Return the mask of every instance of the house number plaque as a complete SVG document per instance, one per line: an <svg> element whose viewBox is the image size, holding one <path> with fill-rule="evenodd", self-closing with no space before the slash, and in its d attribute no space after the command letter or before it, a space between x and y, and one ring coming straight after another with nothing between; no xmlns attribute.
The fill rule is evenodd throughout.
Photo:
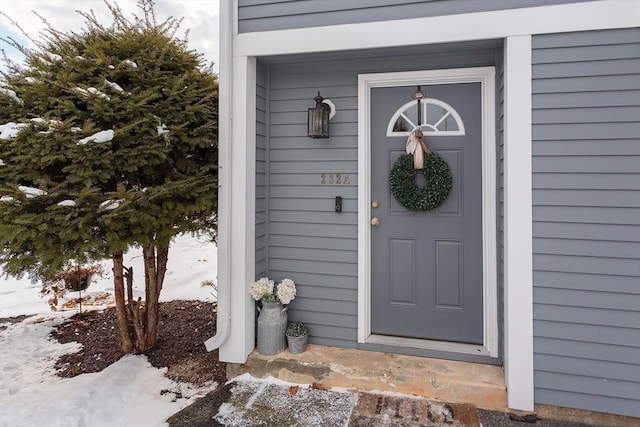
<svg viewBox="0 0 640 427"><path fill-rule="evenodd" d="M320 184L339 185L346 185L350 184L350 179L349 174L335 173L320 173Z"/></svg>

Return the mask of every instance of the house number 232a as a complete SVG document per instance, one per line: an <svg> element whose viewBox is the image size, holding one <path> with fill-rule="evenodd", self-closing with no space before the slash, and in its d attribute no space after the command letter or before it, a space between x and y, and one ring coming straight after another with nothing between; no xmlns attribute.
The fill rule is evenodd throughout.
<svg viewBox="0 0 640 427"><path fill-rule="evenodd" d="M350 179L348 174L336 173L320 173L320 184L334 184L338 185L345 184L350 184Z"/></svg>

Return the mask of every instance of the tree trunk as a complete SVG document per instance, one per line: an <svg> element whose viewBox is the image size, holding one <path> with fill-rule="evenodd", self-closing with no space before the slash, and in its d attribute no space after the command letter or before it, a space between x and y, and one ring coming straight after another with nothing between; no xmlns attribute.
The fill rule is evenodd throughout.
<svg viewBox="0 0 640 427"><path fill-rule="evenodd" d="M168 247L143 246L143 252L145 271L145 295L146 299L143 303L139 297L137 301L133 299L133 269L128 267L125 275L124 269L122 252L113 256L114 288L118 326L122 352L127 353L134 351L141 353L146 353L156 345L158 334L159 308L159 298L166 272L168 257ZM125 288L125 276L127 280Z"/></svg>
<svg viewBox="0 0 640 427"><path fill-rule="evenodd" d="M129 319L127 315L127 310L125 300L125 295L123 271L123 255L121 252L113 255L114 290L119 333L121 349L123 353L131 353L133 350L133 344L131 338L131 332L129 326Z"/></svg>
<svg viewBox="0 0 640 427"><path fill-rule="evenodd" d="M136 302L133 297L133 267L124 268L126 269L125 275L127 290L127 297L128 301L127 308L128 308L127 313L129 317L129 321L133 328L133 334L132 338L134 341L134 346L138 351L142 351L145 347L144 325L141 319L140 312L143 306L140 301L140 297Z"/></svg>
<svg viewBox="0 0 640 427"><path fill-rule="evenodd" d="M157 327L159 319L159 298L166 272L168 256L168 247L158 247L156 253L156 247L152 246L144 246L143 252L145 267L145 278L147 301L146 300L145 333L145 346L147 350L152 348L156 345L158 334Z"/></svg>

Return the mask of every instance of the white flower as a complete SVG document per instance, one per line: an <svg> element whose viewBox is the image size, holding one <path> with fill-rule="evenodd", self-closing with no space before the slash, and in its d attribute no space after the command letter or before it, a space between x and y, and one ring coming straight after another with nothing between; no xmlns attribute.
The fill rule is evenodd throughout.
<svg viewBox="0 0 640 427"><path fill-rule="evenodd" d="M281 303L286 305L290 303L294 299L296 295L296 289L294 281L290 279L284 278L280 284L278 284L277 291L277 296Z"/></svg>
<svg viewBox="0 0 640 427"><path fill-rule="evenodd" d="M261 300L264 297L269 295L273 293L274 281L269 279L268 277L263 277L257 281L252 283L249 293L254 300L257 301Z"/></svg>

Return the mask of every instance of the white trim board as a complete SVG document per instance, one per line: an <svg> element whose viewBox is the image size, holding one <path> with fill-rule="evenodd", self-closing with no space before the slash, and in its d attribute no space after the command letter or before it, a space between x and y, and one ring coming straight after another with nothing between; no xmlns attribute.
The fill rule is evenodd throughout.
<svg viewBox="0 0 640 427"><path fill-rule="evenodd" d="M640 27L640 1L620 0L607 0L559 5L546 6L408 19L283 30L241 33L234 37L234 55L261 56L378 48L478 40L499 39L512 36L618 28ZM409 36L407 32L408 27L412 29Z"/></svg>
<svg viewBox="0 0 640 427"><path fill-rule="evenodd" d="M358 342L404 346L498 357L497 271L496 226L496 158L495 119L495 74L494 67L478 67L442 70L369 74L358 75ZM482 204L483 288L483 329L484 333L482 346L463 346L456 344L423 340L409 340L376 336L371 334L371 228L370 224L371 208L370 184L371 180L370 151L371 142L370 127L370 97L372 88L403 86L420 84L424 86L440 84L462 83L477 82L481 83L482 133Z"/></svg>
<svg viewBox="0 0 640 427"><path fill-rule="evenodd" d="M244 363L255 346L255 304L248 292L250 284L255 280L255 180L256 158L256 59L252 57L234 57L232 62L233 72L231 86L232 93L231 104L231 114L226 116L225 124L230 125L231 134L225 133L226 139L220 142L221 147L226 144L223 151L225 163L220 162L221 175L227 178L226 188L221 188L221 194L223 198L219 204L228 216L225 220L223 229L219 229L219 239L232 249L220 271L220 275L229 281L224 284L230 293L230 311L232 319L228 337L220 347L220 359L226 362Z"/></svg>
<svg viewBox="0 0 640 427"><path fill-rule="evenodd" d="M532 83L531 35L506 38L504 49L504 223L504 301L505 323L504 328L505 350L505 373L508 390L508 403L511 408L530 411L534 409L533 320L532 221L532 109L531 101Z"/></svg>

